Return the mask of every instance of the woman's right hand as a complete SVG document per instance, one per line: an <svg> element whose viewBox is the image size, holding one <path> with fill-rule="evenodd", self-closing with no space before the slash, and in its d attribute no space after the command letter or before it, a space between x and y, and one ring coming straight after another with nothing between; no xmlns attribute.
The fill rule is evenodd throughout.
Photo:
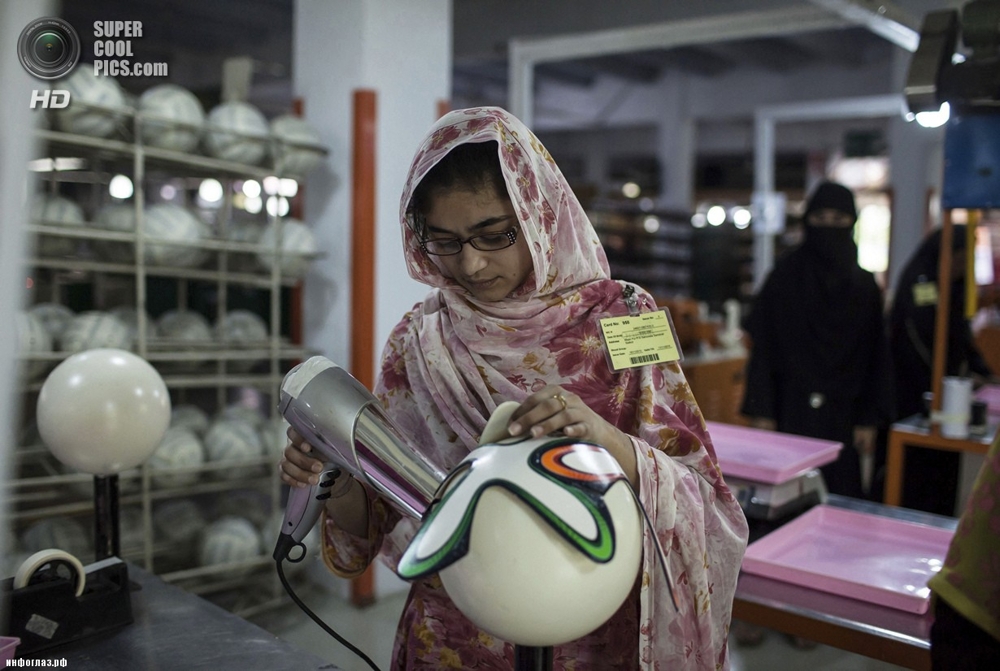
<svg viewBox="0 0 1000 671"><path fill-rule="evenodd" d="M323 468L323 462L310 456L313 447L290 426L286 433L290 443L284 449L284 455L279 463L282 481L293 487L303 488L318 483L319 475Z"/></svg>

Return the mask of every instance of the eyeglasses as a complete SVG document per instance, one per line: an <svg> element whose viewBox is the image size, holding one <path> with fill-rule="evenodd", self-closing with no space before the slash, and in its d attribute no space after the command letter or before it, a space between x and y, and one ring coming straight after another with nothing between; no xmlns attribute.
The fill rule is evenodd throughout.
<svg viewBox="0 0 1000 671"><path fill-rule="evenodd" d="M504 231L473 236L463 240L458 238L446 238L423 240L419 243L425 253L439 256L454 255L461 252L463 245L468 244L480 251L498 251L509 247L515 244L517 239L518 227L513 227Z"/></svg>

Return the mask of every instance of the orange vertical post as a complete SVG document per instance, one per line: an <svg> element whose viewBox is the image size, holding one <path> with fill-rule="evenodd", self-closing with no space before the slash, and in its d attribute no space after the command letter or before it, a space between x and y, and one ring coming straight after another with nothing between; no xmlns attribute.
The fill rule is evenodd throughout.
<svg viewBox="0 0 1000 671"><path fill-rule="evenodd" d="M948 334L948 318L951 297L950 293L951 279L953 226L950 209L942 212L942 230L941 249L938 268L938 302L936 307L934 341L932 364L932 418L941 410L943 378L946 371L946 365ZM934 436L940 436L940 423L932 420L931 430Z"/></svg>
<svg viewBox="0 0 1000 671"><path fill-rule="evenodd" d="M375 91L359 88L353 95L352 195L351 282L351 373L370 390L374 387L375 327L376 153L376 130L377 112ZM351 582L351 602L357 606L368 605L374 601L374 567L370 566L367 571Z"/></svg>

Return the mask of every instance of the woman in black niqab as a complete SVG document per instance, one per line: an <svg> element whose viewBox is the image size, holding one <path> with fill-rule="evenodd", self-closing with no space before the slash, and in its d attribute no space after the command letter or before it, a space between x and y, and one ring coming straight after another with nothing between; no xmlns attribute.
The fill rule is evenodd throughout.
<svg viewBox="0 0 1000 671"><path fill-rule="evenodd" d="M837 461L821 468L829 491L855 497L863 497L859 449L869 452L874 448L875 427L891 415L891 377L884 325L882 294L872 274L857 265L857 250L852 234L857 215L852 193L841 185L826 181L815 190L806 208L804 242L778 261L755 300L745 327L752 340L742 412L761 426L773 425L777 431L842 442L844 446Z"/></svg>

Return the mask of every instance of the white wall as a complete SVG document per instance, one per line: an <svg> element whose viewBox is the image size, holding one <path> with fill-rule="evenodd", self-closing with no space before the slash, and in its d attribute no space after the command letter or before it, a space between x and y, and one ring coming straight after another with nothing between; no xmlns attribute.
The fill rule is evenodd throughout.
<svg viewBox="0 0 1000 671"><path fill-rule="evenodd" d="M418 143L436 118L437 101L449 98L451 57L451 0L352 0L333 3L316 0L299 0L296 5L293 63L295 95L305 98L305 117L319 129L331 152L325 167L310 178L306 186L305 216L316 232L320 246L329 256L315 265L305 284L305 342L340 363L349 361L349 341L352 91L362 87L377 91L376 215L377 219L376 316L376 357L398 318L426 294L426 287L411 280L404 269L398 218L399 199L409 164Z"/></svg>

